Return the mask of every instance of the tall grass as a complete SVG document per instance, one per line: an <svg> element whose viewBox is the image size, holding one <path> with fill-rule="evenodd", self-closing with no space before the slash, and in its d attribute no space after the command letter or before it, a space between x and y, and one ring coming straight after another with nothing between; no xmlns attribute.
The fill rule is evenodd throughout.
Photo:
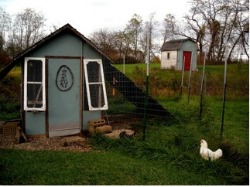
<svg viewBox="0 0 250 187"><path fill-rule="evenodd" d="M235 65L228 65L228 88L226 105L223 137L220 136L222 99L223 66L207 66L207 83L203 116L199 119L199 96L192 94L188 105L185 93L182 97L177 97L180 78L180 72L169 70L162 70L151 67L150 82L158 84L156 89L152 88L150 91L166 109L167 108L179 121L165 121L161 119L150 118L146 133L146 140L142 142L142 134L140 130L134 139L111 140L101 136L95 136L89 139L95 150L89 153L82 153L47 151L0 150L0 184L61 184L74 185L94 184L119 185L123 184L166 185L234 185L249 184L249 109L248 86L248 65L243 65L239 71ZM223 156L219 161L211 162L202 160L199 155L199 142L202 138L206 140L213 151L220 147L223 151ZM141 67L132 65L130 70L125 69L129 76L139 85L143 87L144 63ZM117 99L111 98L115 104L112 112L124 112L123 108L135 109L128 103L124 103L122 97ZM199 86L200 71L193 74L193 94ZM133 126L142 126L141 122L136 122Z"/></svg>
<svg viewBox="0 0 250 187"><path fill-rule="evenodd" d="M15 118L20 118L20 112L19 114L20 104L20 96L21 88L20 90L21 78L21 72L20 67L15 67L0 83L0 120L7 120Z"/></svg>
<svg viewBox="0 0 250 187"><path fill-rule="evenodd" d="M33 152L17 150L0 150L0 184L57 184L66 185L106 184L119 185L123 184L154 185L231 185L249 184L249 178L248 164L249 151L248 126L249 120L247 115L249 111L248 104L248 100L244 99L228 101L226 106L225 121L225 131L223 139L220 136L220 115L221 102L218 98L207 100L203 118L200 120L197 116L199 106L198 102L199 98L192 97L189 104L184 96L177 101L173 100L161 101L164 106L168 106L170 112L179 117L179 122L167 122L160 119L150 118L146 133L146 140L142 142L142 135L140 131L134 139L126 139L114 140L99 136L92 137L90 141L93 146L94 150L88 153L60 152L52 151L33 151ZM207 140L210 148L214 150L220 147L223 151L224 155L219 161L211 162L202 160L199 154L199 141L202 137Z"/></svg>
<svg viewBox="0 0 250 187"><path fill-rule="evenodd" d="M59 152L51 151L33 151L33 152L17 150L0 150L0 165L1 171L0 180L0 184L5 185L49 185L97 185L158 185L195 184L230 184L230 181L224 181L219 175L215 178L211 177L211 173L215 173L219 171L212 171L213 168L217 168L221 167L221 163L211 163L211 164L201 161L199 161L200 168L195 171L193 171L192 163L189 163L191 167L187 170L180 165L178 165L178 161L174 162L168 162L160 160L159 157L149 161L146 156L142 157L136 156L130 156L112 151L102 151L86 153ZM149 149L141 148L142 154L146 149L149 153L156 149ZM163 156L165 155L158 150L158 154ZM124 141L122 145L130 143ZM192 158L185 159L192 162ZM201 172L203 169L206 172ZM126 146L130 148L132 146Z"/></svg>
<svg viewBox="0 0 250 187"><path fill-rule="evenodd" d="M125 184L129 185L134 184L154 184L169 183L173 182L177 183L177 181L170 181L170 179L164 177L164 168L160 169L152 163L145 163L143 160L135 159L112 152L100 152L80 153L66 152L44 151L36 151L32 152L26 151L4 150L0 150L0 165L1 169L0 184L31 185L31 184L36 185L73 185L118 185Z"/></svg>
<svg viewBox="0 0 250 187"><path fill-rule="evenodd" d="M173 69L160 69L160 64L151 64L150 67L149 84L150 94L156 98L167 97L174 97L178 96L180 89L182 75L181 71L176 71ZM232 98L237 97L248 97L249 93L249 64L242 64L239 70L237 64L229 64L227 68L227 96ZM223 95L224 65L210 65L206 66L205 87L205 91L207 95L214 96ZM127 64L126 67L126 74L135 82L138 87L144 88L145 81L146 65L144 64ZM202 70L202 66L198 66L198 71L192 72L191 83L191 95L199 95L200 93L201 78ZM184 77L184 92L187 91L189 72L185 72ZM118 69L122 71L123 65L115 65Z"/></svg>
<svg viewBox="0 0 250 187"><path fill-rule="evenodd" d="M173 106L168 109L177 116L179 116L180 123L170 124L160 120L151 120L147 129L146 141L142 142L139 134L137 140L111 140L97 136L92 139L92 143L99 149L117 152L134 158L143 159L152 162L156 162L164 166L174 168L176 176L181 175L178 180L187 182L182 184L248 184L248 164L249 150L248 125L249 121L248 116L248 105L246 100L239 101L237 105L232 108L234 101L229 101L226 115L224 136L220 137L220 113L218 107L220 101L213 101L208 105L203 118L199 121L198 114L198 103L194 98L188 106L187 102L185 97L177 102L165 102L165 105ZM214 162L203 161L199 155L199 139L204 139L208 141L209 147L213 150L220 148L224 151L224 156L221 160ZM189 183L188 180L194 181L194 178L200 178L201 181L194 183ZM189 173L188 178L183 178L182 173ZM233 116L230 113L237 110Z"/></svg>

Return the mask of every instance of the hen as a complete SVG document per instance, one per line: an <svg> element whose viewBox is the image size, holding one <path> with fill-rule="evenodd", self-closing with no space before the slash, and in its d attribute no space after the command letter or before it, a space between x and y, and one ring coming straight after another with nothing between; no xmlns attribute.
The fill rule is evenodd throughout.
<svg viewBox="0 0 250 187"><path fill-rule="evenodd" d="M203 159L208 160L214 161L215 160L219 159L222 155L222 150L220 149L216 150L215 152L211 151L208 147L208 145L206 141L202 139L200 142L200 154Z"/></svg>

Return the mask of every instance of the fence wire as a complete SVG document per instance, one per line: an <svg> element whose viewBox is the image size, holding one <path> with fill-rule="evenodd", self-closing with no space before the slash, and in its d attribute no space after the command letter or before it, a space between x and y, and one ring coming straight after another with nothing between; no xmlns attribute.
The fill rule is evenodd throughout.
<svg viewBox="0 0 250 187"><path fill-rule="evenodd" d="M106 116L109 123L114 124L120 124L117 126L122 126L127 127L128 125L132 125L136 124L143 125L145 111L147 111L148 117L150 119L156 118L160 118L166 120L174 119L174 117L162 106L154 99L149 95L148 98L148 106L145 105L145 99L147 96L143 90L135 85L133 81L109 63L104 63L104 68L106 83L106 87L108 99L109 108L106 112Z"/></svg>

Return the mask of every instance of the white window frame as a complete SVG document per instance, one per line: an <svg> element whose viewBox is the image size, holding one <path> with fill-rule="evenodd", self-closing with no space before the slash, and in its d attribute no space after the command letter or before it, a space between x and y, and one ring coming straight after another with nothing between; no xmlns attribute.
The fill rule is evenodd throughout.
<svg viewBox="0 0 250 187"><path fill-rule="evenodd" d="M105 82L103 69L102 60L100 59L84 59L84 72L85 76L86 90L89 109L91 111L102 110L106 110L108 109L108 105L107 98ZM93 107L91 104L91 100L89 84L90 85L92 84L101 84L103 90L102 90L104 101L104 105L101 107ZM89 83L88 76L87 64L91 62L96 62L100 65L101 81L102 82L95 82Z"/></svg>
<svg viewBox="0 0 250 187"><path fill-rule="evenodd" d="M45 83L45 58L30 57L26 57L24 61L24 110L27 111L45 111L46 109L46 100ZM27 94L28 84L41 84L42 88L42 107L28 107L28 99ZM29 60L37 60L42 61L42 82L32 82L27 80L28 76L27 75L28 71L27 66Z"/></svg>

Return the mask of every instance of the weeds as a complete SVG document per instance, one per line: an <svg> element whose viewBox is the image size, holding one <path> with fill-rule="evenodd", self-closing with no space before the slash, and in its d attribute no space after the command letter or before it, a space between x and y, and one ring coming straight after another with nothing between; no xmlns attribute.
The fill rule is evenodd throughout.
<svg viewBox="0 0 250 187"><path fill-rule="evenodd" d="M20 118L20 84L21 80L20 73L20 68L14 68L14 69L11 73L0 82L0 120L7 120L15 118Z"/></svg>
<svg viewBox="0 0 250 187"><path fill-rule="evenodd" d="M176 71L172 69L160 69L160 64L151 64L149 79L150 78L149 84L154 86L149 87L150 91L150 95L156 98L171 97L176 97L179 93L181 82L181 71ZM249 65L243 63L241 69L238 69L237 64L228 64L227 83L227 96L231 98L238 97L247 97L249 94L249 77L248 73ZM224 65L210 65L206 67L205 88L206 95L215 96L222 95L223 90ZM126 65L126 71L129 76L136 84L138 86L143 89L145 84L145 69L146 67L143 63L138 65ZM198 71L192 73L191 88L191 94L196 96L200 94L200 85L202 70L202 66L198 66ZM184 88L186 88L188 84L188 73L190 72L185 72L184 77ZM122 65L115 65L120 69L122 69Z"/></svg>
<svg viewBox="0 0 250 187"><path fill-rule="evenodd" d="M146 142L141 141L141 134L137 135L137 139L131 139L111 140L98 136L91 138L92 144L98 149L114 152L134 158L160 163L171 168L176 168L179 172L175 175L188 172L191 178L202 175L207 176L201 184L248 184L249 175L248 166L248 160L249 156L248 151L248 122L248 99L242 99L237 101L228 99L227 104L225 122L225 133L224 137L220 137L221 109L221 100L218 98L213 98L207 97L205 100L203 115L201 119L198 117L199 111L199 97L193 97L188 105L187 100L184 96L177 101L170 100L160 103L165 106L173 115L178 117L180 123L167 122L157 118L151 119L147 128L146 137ZM210 162L202 160L199 155L199 139L206 139L209 143L209 148L213 150L221 148L224 156L219 160L215 162ZM187 183L188 179L185 179Z"/></svg>
<svg viewBox="0 0 250 187"><path fill-rule="evenodd" d="M111 140L101 136L95 136L90 139L92 143L99 151L99 149L111 152L115 152L134 158L159 163L164 166L173 167L179 171L179 174L183 172L189 172L191 177L204 175L211 179L211 181L204 180L201 184L247 184L248 174L248 169L241 165L237 165L236 162L242 161L241 164L248 161L242 156L238 155L238 159L234 159L232 158L228 160L226 157L216 162L211 162L202 160L199 155L199 146L198 141L201 135L199 134L195 134L195 130L191 131L191 127L181 127L181 129L174 126L161 126L159 129L154 126L150 126L147 135L146 142L143 142L139 139L129 139ZM232 150L229 150L230 154L234 154ZM222 145L221 149L226 149ZM229 154L226 150L224 154ZM192 126L191 124L186 126Z"/></svg>

